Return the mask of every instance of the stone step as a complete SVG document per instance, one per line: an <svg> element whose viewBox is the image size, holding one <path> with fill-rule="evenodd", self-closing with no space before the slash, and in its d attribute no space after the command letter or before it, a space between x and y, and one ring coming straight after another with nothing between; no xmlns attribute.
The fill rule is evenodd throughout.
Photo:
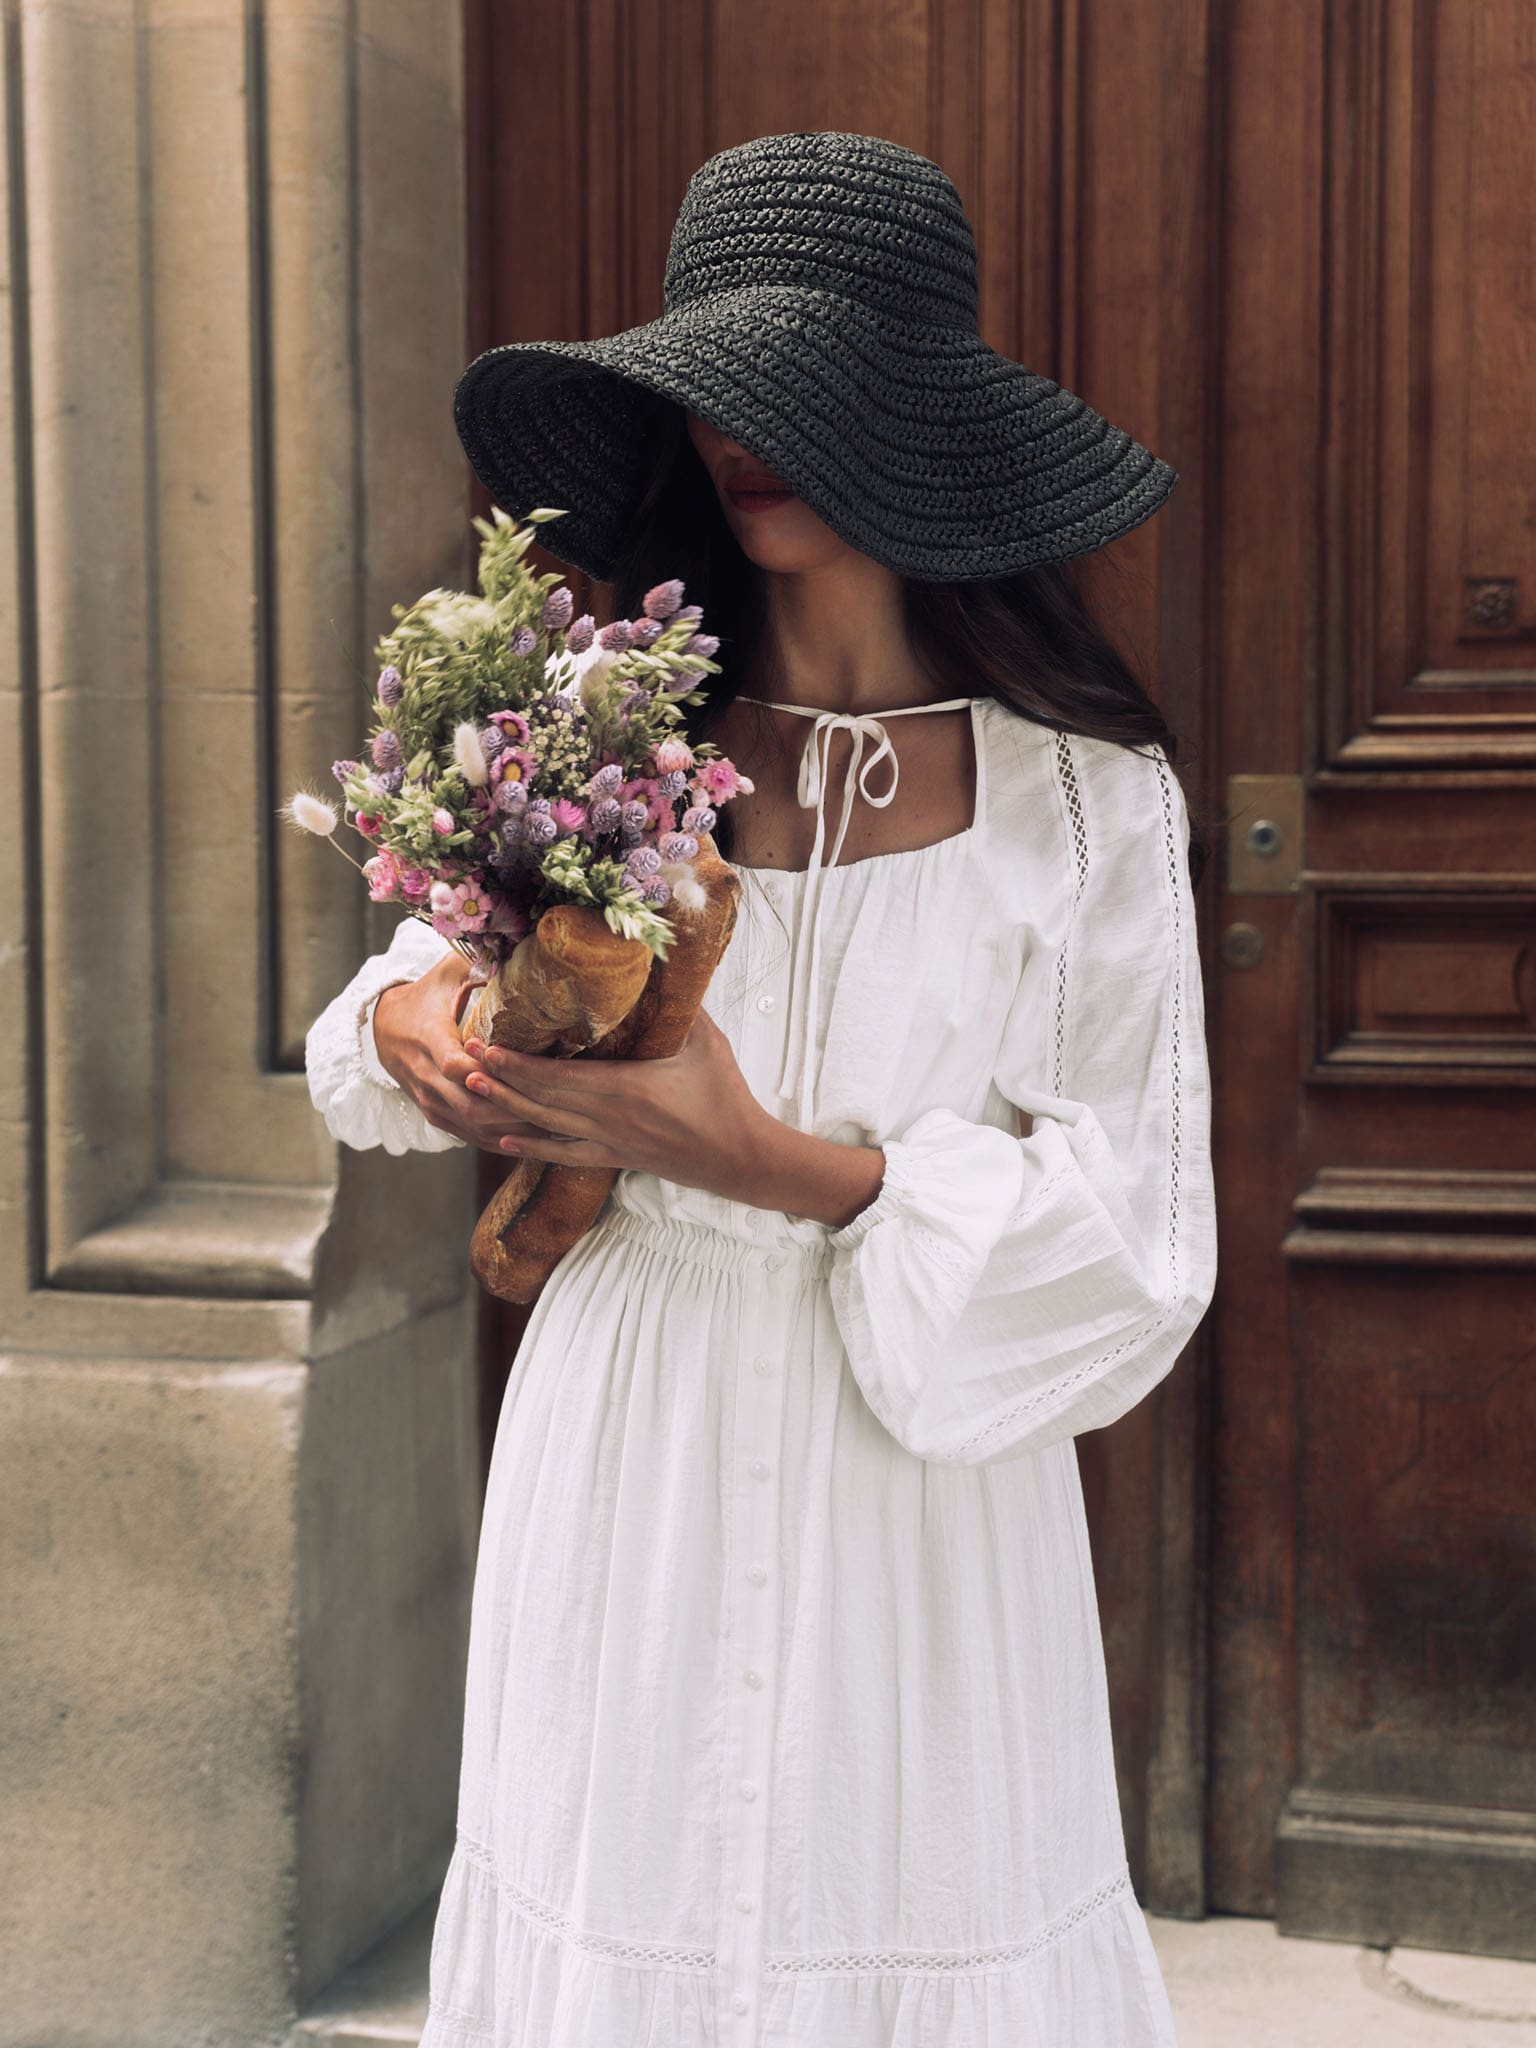
<svg viewBox="0 0 1536 2048"><path fill-rule="evenodd" d="M426 2020L429 1949L439 1897L435 1891L413 1914L349 1970L339 1977L302 2017L289 2036L288 2048L312 2048L320 2042L327 2048L415 2048Z"/></svg>

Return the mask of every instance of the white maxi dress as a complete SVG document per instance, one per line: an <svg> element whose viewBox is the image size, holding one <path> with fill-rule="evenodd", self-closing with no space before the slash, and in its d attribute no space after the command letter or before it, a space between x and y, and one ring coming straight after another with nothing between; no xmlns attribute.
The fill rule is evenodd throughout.
<svg viewBox="0 0 1536 2048"><path fill-rule="evenodd" d="M1171 2008L1126 1861L1075 1435L1116 1420L1167 1374L1209 1303L1215 1272L1208 1071L1183 797L1164 756L1055 732L975 698L976 808L968 829L928 846L795 872L745 868L736 931L704 999L762 1104L826 1138L885 1149L878 1196L841 1230L628 1169L535 1303L498 1418L474 1584L457 1836L435 1924L424 2048L1175 2048ZM313 1023L307 1049L312 1099L342 1143L439 1150L462 1142L428 1124L376 1061L370 1011L381 987L425 972L447 943L410 918ZM825 811L812 760L822 725L809 734L801 792Z"/></svg>

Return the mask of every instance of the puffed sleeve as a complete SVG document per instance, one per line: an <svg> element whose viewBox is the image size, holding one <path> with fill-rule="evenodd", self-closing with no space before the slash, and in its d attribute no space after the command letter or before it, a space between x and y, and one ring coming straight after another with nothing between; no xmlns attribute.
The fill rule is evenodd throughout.
<svg viewBox="0 0 1536 2048"><path fill-rule="evenodd" d="M347 984L316 1018L306 1034L306 1069L311 1100L334 1138L357 1150L381 1146L393 1155L414 1151L438 1152L468 1145L466 1141L431 1124L379 1061L373 1035L373 1007L385 987L421 977L443 957L451 944L423 920L407 914L396 928L388 948L367 958Z"/></svg>
<svg viewBox="0 0 1536 2048"><path fill-rule="evenodd" d="M830 1297L852 1369L876 1417L916 1456L961 1465L1000 1461L1113 1422L1165 1377L1203 1316L1214 1289L1216 1258L1203 993L1187 855L1189 824L1182 792L1164 754L1060 735L1041 757L1049 762L1055 865L1022 934L1023 962L996 1059L996 1091L1033 1121L1028 1136L932 1107L882 1143L887 1164L879 1193L849 1224L831 1234Z"/></svg>

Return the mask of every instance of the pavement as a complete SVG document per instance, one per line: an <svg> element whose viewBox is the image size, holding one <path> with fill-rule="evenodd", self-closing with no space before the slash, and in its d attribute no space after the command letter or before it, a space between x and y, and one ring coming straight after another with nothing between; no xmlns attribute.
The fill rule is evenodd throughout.
<svg viewBox="0 0 1536 2048"><path fill-rule="evenodd" d="M1165 1979L1182 2048L1536 2048L1536 1964L1402 1947L1379 1949L1353 1943L1279 1935L1272 1921L1220 1915L1193 1922L1146 1915Z"/></svg>

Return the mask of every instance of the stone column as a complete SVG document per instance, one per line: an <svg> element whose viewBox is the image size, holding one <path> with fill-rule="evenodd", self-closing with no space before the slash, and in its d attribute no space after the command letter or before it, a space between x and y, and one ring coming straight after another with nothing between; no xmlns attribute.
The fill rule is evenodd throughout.
<svg viewBox="0 0 1536 2048"><path fill-rule="evenodd" d="M0 825L8 883L0 907L0 2045L121 2048L279 2039L309 1998L431 1893L452 1843L477 1492L473 1401L472 1156L345 1152L313 1113L302 1068L306 1025L391 925L334 851L279 824L277 803L361 742L372 647L397 602L469 569L468 474L451 425L450 390L464 359L461 27L458 0L10 0L0 13Z"/></svg>

